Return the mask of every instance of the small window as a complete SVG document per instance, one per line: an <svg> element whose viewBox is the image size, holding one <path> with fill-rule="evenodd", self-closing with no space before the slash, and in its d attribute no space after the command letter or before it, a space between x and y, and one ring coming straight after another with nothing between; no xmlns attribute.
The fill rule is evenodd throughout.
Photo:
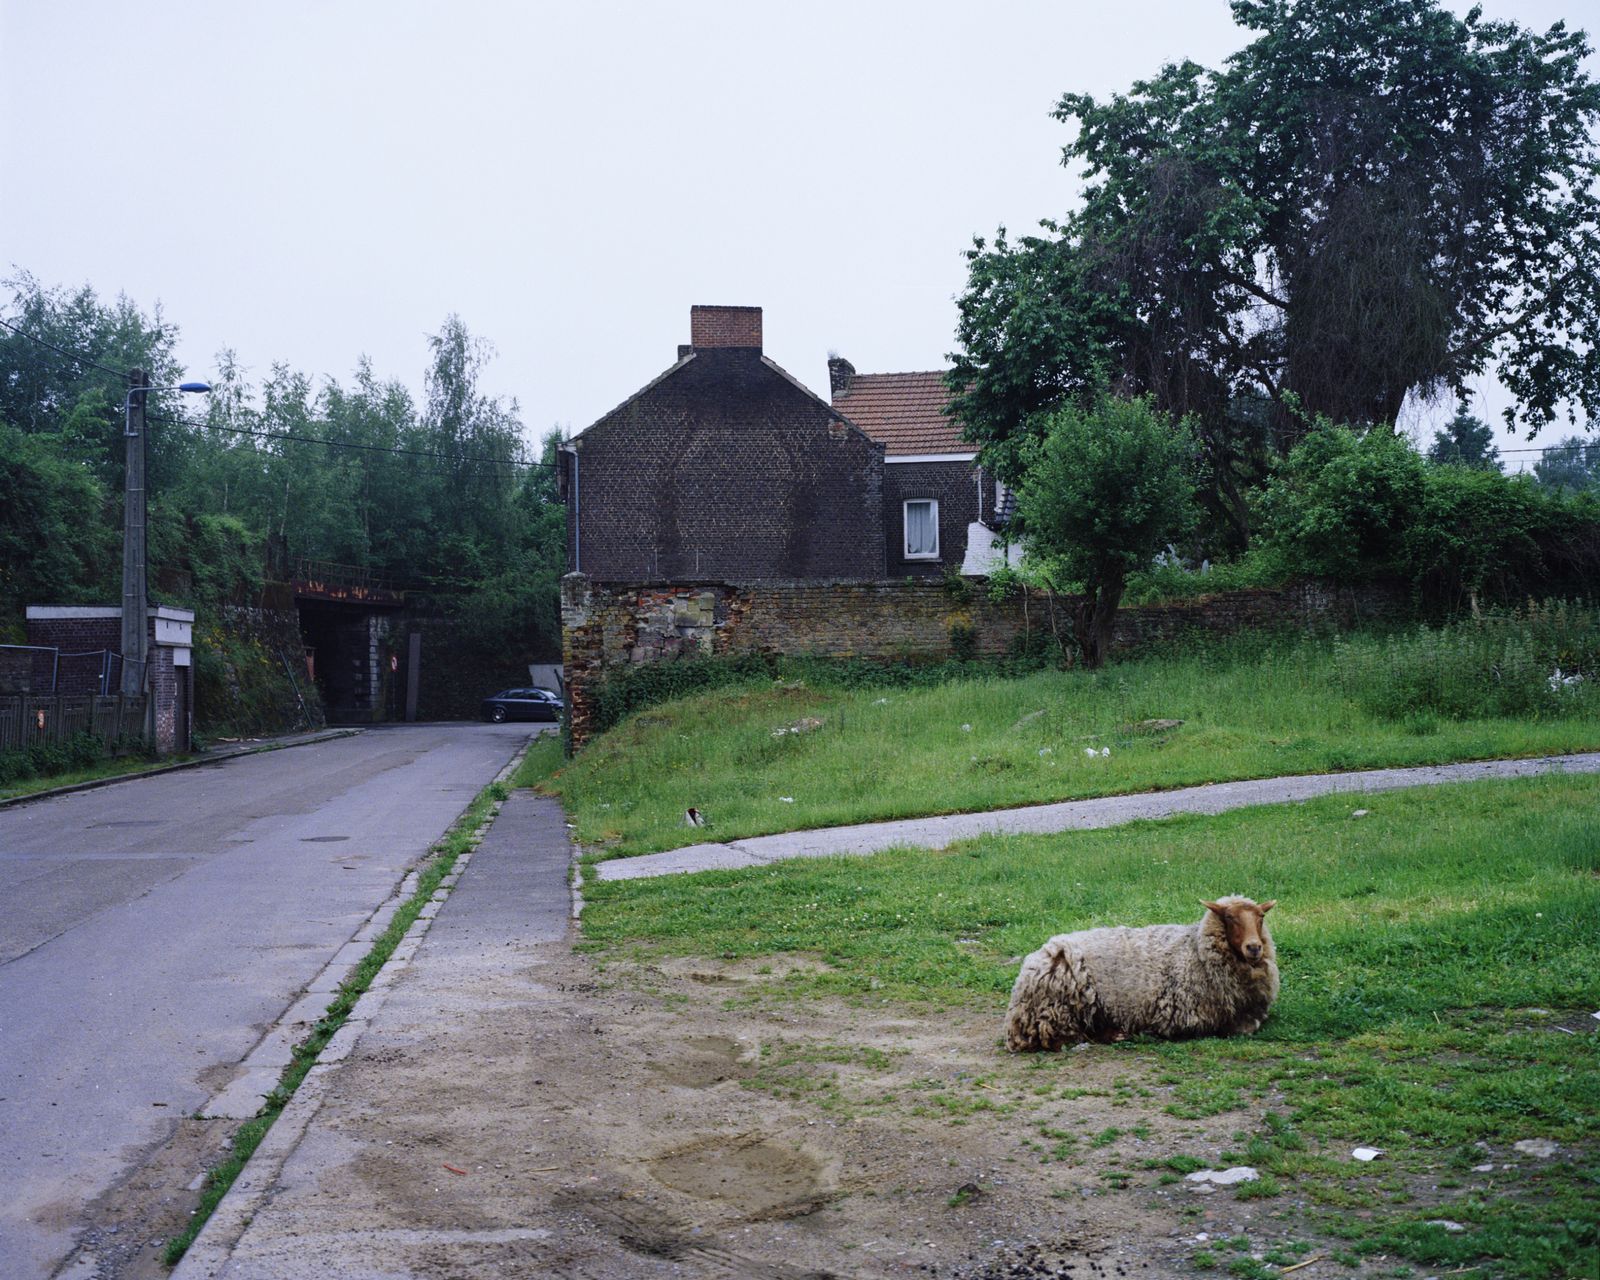
<svg viewBox="0 0 1600 1280"><path fill-rule="evenodd" d="M936 560L939 556L939 541L938 502L932 499L906 500L903 505L904 519L904 553L906 559L925 560Z"/></svg>

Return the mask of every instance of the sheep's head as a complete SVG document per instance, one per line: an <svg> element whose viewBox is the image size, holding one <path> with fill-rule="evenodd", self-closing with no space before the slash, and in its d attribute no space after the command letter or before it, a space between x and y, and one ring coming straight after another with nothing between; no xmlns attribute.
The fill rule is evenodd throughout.
<svg viewBox="0 0 1600 1280"><path fill-rule="evenodd" d="M1275 900L1259 903L1244 897L1227 897L1214 902L1202 900L1202 904L1220 921L1229 950L1244 964L1254 967L1273 957L1273 947L1264 920L1265 914L1276 905Z"/></svg>

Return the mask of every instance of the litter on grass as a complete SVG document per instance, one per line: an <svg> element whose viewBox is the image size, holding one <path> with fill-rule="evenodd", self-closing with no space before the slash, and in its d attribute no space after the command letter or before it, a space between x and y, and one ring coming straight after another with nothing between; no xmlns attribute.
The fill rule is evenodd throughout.
<svg viewBox="0 0 1600 1280"><path fill-rule="evenodd" d="M1352 1159L1361 1162L1371 1162L1384 1154L1383 1150L1367 1147L1357 1147L1352 1152Z"/></svg>
<svg viewBox="0 0 1600 1280"><path fill-rule="evenodd" d="M1186 1181L1194 1183L1207 1183L1226 1186L1258 1180L1260 1175L1256 1169L1246 1166L1239 1166L1220 1171L1214 1170L1203 1170L1190 1173L1186 1177Z"/></svg>

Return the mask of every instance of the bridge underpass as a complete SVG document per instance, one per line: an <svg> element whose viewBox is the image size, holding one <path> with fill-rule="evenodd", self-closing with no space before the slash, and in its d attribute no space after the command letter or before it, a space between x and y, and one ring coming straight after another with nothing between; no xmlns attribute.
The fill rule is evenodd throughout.
<svg viewBox="0 0 1600 1280"><path fill-rule="evenodd" d="M312 562L299 565L290 583L306 655L307 673L319 689L330 723L367 723L415 718L415 700L407 698L408 686L418 675L408 647L419 639L405 634L399 626L405 604L405 593L353 566L325 565Z"/></svg>

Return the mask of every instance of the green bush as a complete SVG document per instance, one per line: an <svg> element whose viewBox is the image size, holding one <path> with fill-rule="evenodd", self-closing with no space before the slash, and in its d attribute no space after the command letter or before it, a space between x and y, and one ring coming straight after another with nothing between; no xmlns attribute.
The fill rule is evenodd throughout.
<svg viewBox="0 0 1600 1280"><path fill-rule="evenodd" d="M1252 548L1236 560L1215 562L1203 573L1165 562L1129 575L1124 605L1137 606L1181 599L1190 599L1221 592L1282 587L1296 576L1290 558L1277 546L1263 544Z"/></svg>
<svg viewBox="0 0 1600 1280"><path fill-rule="evenodd" d="M1427 465L1404 438L1382 428L1359 433L1350 428L1323 423L1296 446L1266 487L1260 503L1266 541L1286 551L1300 572L1346 579L1402 573L1407 563L1405 532L1423 497Z"/></svg>
<svg viewBox="0 0 1600 1280"><path fill-rule="evenodd" d="M108 744L98 736L87 732L78 732L59 742L42 742L21 750L0 753L0 786L88 768L117 754L125 754L133 744L122 742Z"/></svg>
<svg viewBox="0 0 1600 1280"><path fill-rule="evenodd" d="M1507 476L1496 470L1426 462L1405 440L1382 428L1360 432L1323 423L1295 448L1260 496L1261 545L1275 550L1298 572L1348 580L1396 576L1411 582L1423 597L1448 610L1474 601L1508 601L1587 591L1600 576L1600 500L1541 488L1526 476Z"/></svg>
<svg viewBox="0 0 1600 1280"><path fill-rule="evenodd" d="M1384 637L1364 636L1337 640L1334 646L1336 677L1342 689L1371 713L1395 721L1430 715L1457 720L1493 717L1530 717L1573 710L1575 705L1600 707L1600 608L1548 602L1519 611L1497 612L1435 628L1425 626Z"/></svg>

